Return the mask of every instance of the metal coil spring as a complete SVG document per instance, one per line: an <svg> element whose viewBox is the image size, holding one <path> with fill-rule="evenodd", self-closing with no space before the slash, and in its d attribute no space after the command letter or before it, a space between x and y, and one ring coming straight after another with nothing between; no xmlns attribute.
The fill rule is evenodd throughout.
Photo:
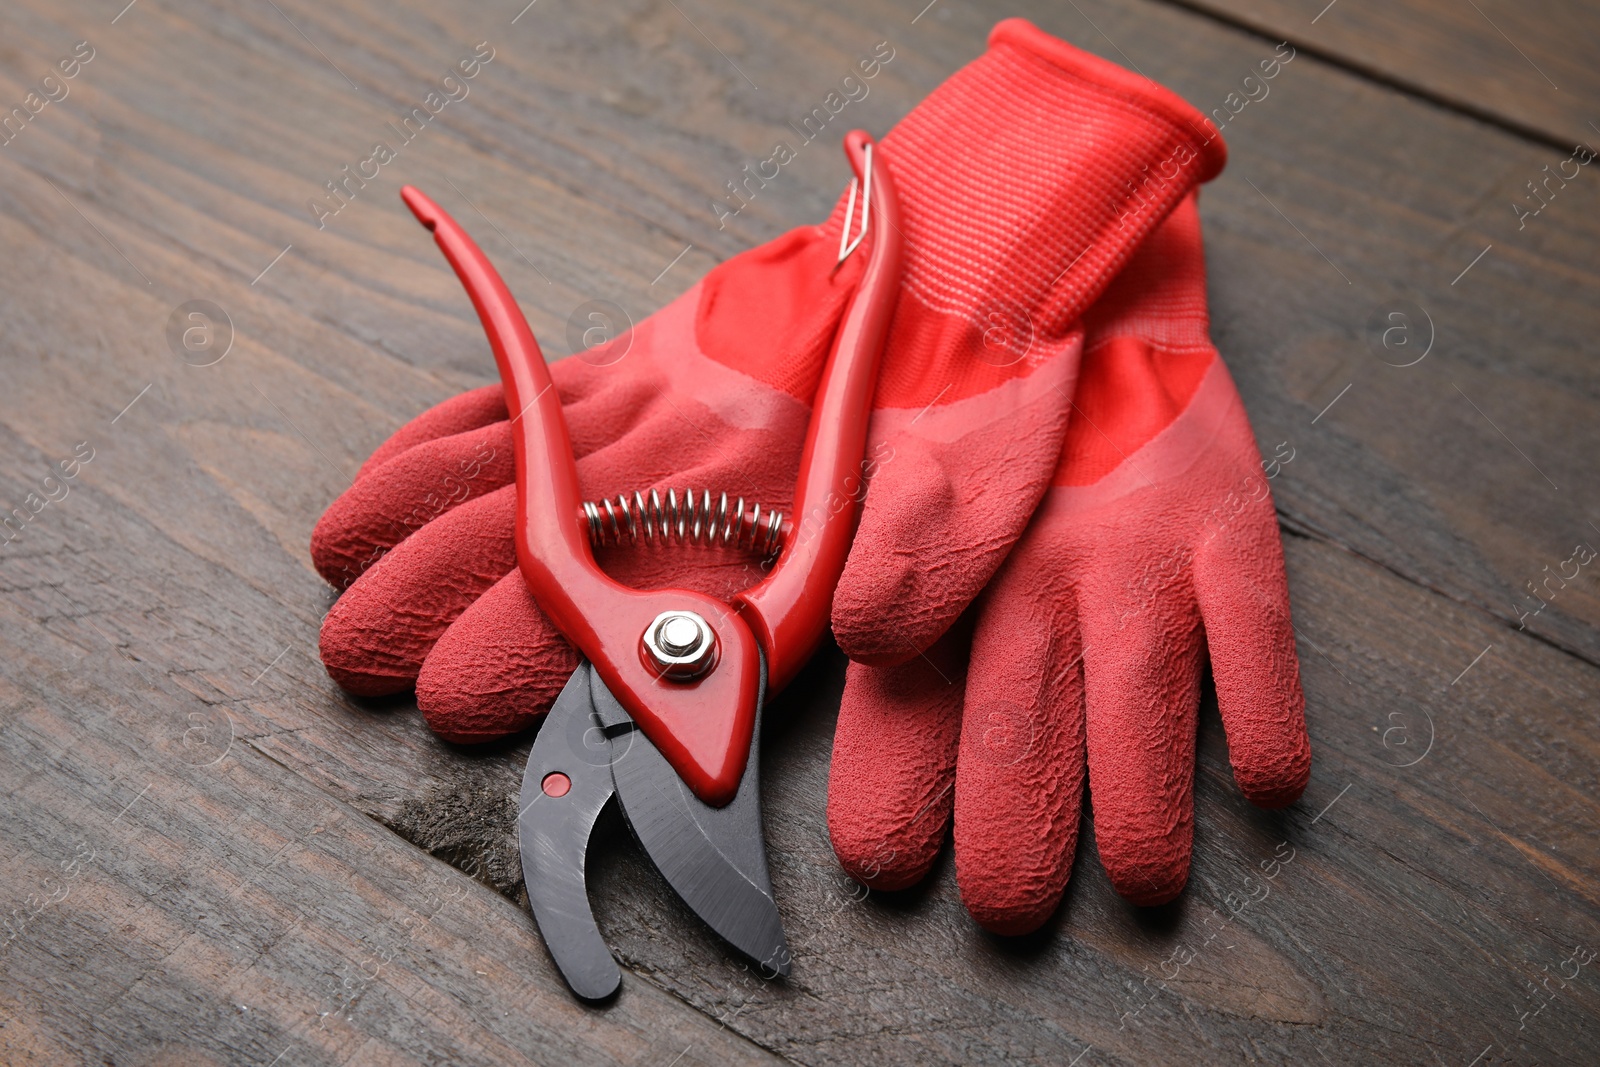
<svg viewBox="0 0 1600 1067"><path fill-rule="evenodd" d="M727 494L722 492L714 507L709 489L697 496L693 490L685 490L681 498L676 490L668 489L664 502L658 490L651 490L647 497L640 492L581 505L592 545L599 547L637 543L754 548L764 557L775 555L783 544L785 532L782 512L764 509L758 502L747 513L742 496L730 504Z"/></svg>

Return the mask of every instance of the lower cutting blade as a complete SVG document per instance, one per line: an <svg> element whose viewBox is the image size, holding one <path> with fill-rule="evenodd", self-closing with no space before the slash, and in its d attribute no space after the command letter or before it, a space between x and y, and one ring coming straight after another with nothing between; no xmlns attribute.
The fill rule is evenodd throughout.
<svg viewBox="0 0 1600 1067"><path fill-rule="evenodd" d="M790 956L772 893L762 833L758 765L761 707L759 696L747 767L734 800L722 808L712 808L696 798L641 730L614 741L612 773L618 798L636 837L674 890L711 928L770 974L789 974ZM597 674L592 679L592 699L600 722L612 722L623 712ZM765 696L764 660L759 694Z"/></svg>
<svg viewBox="0 0 1600 1067"><path fill-rule="evenodd" d="M543 939L563 977L577 996L595 1001L613 995L621 983L621 973L597 928L587 895L585 864L590 837L597 817L613 793L608 740L595 722L590 693L591 665L582 661L550 710L529 755L520 795L518 822L519 849L529 899Z"/></svg>

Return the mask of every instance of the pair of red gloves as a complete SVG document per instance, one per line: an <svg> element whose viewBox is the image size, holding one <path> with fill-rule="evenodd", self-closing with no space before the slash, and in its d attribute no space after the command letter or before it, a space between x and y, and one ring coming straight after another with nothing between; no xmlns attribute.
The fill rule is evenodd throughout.
<svg viewBox="0 0 1600 1067"><path fill-rule="evenodd" d="M966 907L985 928L1010 935L1036 929L1057 906L1071 870L1087 772L1102 862L1118 892L1140 905L1171 900L1188 877L1199 684L1208 652L1237 782L1251 800L1269 808L1292 803L1306 785L1310 759L1275 511L1240 397L1210 341L1195 187L1221 170L1226 151L1199 114L1170 92L1013 19L995 28L986 53L953 76L883 139L879 156L898 187L905 249L900 295L876 393L860 527L833 602L833 630L850 663L834 747L827 815L835 852L848 872L875 888L904 888L925 876L953 820L958 880ZM322 655L330 675L351 694L378 695L414 688L430 727L450 742L483 742L525 730L543 714L577 663L577 653L537 608L515 565L511 434L499 385L459 395L416 417L382 445L316 527L312 554L320 573L344 592L322 627ZM823 226L803 227L728 261L634 330L622 358L581 353L552 366L588 499L686 487L788 510L813 392L866 256L835 266L845 203ZM747 549L636 546L599 550L600 565L629 586L685 586L722 597L755 584L760 563Z"/></svg>

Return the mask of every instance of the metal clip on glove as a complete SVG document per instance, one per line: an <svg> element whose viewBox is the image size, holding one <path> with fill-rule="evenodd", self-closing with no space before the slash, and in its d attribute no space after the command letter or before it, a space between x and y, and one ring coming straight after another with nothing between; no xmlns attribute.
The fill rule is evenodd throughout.
<svg viewBox="0 0 1600 1067"><path fill-rule="evenodd" d="M957 877L963 901L980 924L1002 935L1033 931L1055 910L1071 873L1087 768L1100 858L1117 891L1135 903L1150 906L1171 900L1187 881L1192 841L1196 720L1204 658L1208 652L1236 781L1251 802L1277 808L1297 800L1309 777L1310 758L1281 545L1271 495L1240 397L1209 338L1203 252L1196 200L1191 194L1149 240L1092 311L1068 438L1048 496L975 608L973 629L959 628L921 659L890 670L852 663L834 745L828 815L835 851L852 875L878 888L903 888L926 875L953 816Z"/></svg>
<svg viewBox="0 0 1600 1067"><path fill-rule="evenodd" d="M1222 168L1221 141L1203 142L1199 115L1167 91L1013 19L994 29L988 50L935 91L883 140L884 156L899 191L905 241L899 302L883 358L863 478L874 477L832 617L846 650L881 659L908 658L937 638L986 585L1046 489L1064 437L1082 337L1078 319L1133 250L1188 189ZM367 696L415 689L430 726L452 742L485 741L524 729L548 708L578 662L575 652L534 605L515 570L511 436L498 386L456 397L417 417L382 445L316 527L311 554L321 574L345 592L323 623L322 656L331 676L351 692ZM855 256L834 273L847 207L843 198L827 225L799 229L727 262L603 354L582 353L552 366L585 495L598 509L686 488L787 513L811 402L836 329L863 267ZM618 582L638 588L673 584L724 597L759 578L753 553L714 546L666 553L628 543L627 526L600 522L600 563ZM749 541L757 532L742 521L716 530ZM792 516L801 533L821 516Z"/></svg>

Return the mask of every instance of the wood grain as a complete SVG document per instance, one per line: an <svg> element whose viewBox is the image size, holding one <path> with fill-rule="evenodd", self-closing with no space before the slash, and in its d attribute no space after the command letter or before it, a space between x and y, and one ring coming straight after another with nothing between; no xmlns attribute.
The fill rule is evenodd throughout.
<svg viewBox="0 0 1600 1067"><path fill-rule="evenodd" d="M668 892L612 820L592 861L598 916L629 973L616 1006L582 1010L565 997L524 910L511 830L526 739L483 752L439 745L406 700L359 704L337 692L315 658L316 625L333 597L311 570L306 545L315 519L384 435L422 408L493 375L477 323L450 272L394 195L416 181L481 234L554 357L574 307L603 297L644 318L719 260L828 210L844 168L820 141L722 230L716 193L880 40L897 52L850 121L880 133L982 46L989 25L1014 11L1215 108L1271 50L1259 37L1171 5L1124 0L1009 9L848 4L506 5L137 4L119 16L84 2L28 0L6 16L0 89L13 99L81 38L98 54L0 155L1 499L16 507L81 440L96 450L82 472L0 552L4 902L12 914L0 1002L7 1062L674 1062L1113 1062L1593 1062L1598 1048L1594 968L1559 977L1574 948L1600 949L1595 739L1600 603L1588 569L1521 625L1525 591L1597 532L1593 360L1597 178L1586 169L1520 230L1509 203L1558 153L1302 53L1226 126L1231 166L1204 196L1214 326L1266 451L1287 440L1297 456L1276 480L1317 763L1306 799L1278 816L1254 811L1234 790L1214 707L1202 716L1196 866L1186 895L1163 910L1130 909L1105 884L1088 823L1067 903L1044 932L1016 943L984 936L963 913L947 856L926 885L902 895L865 894L839 872L822 815L840 659L824 654L775 707L764 756L772 872L797 962L793 980L766 983L733 961ZM443 113L320 231L305 203L482 40L496 56ZM165 336L174 307L202 298L226 309L233 347L211 367L185 364ZM1404 369L1371 326L1405 300L1432 318L1430 354Z"/></svg>
<svg viewBox="0 0 1600 1067"><path fill-rule="evenodd" d="M5 986L0 991L0 1056L6 1063L342 1063L659 1062L772 1063L770 1056L641 980L633 981L596 1027L597 1015L570 999L522 911L460 872L427 856L355 808L333 799L229 729L233 716L221 705L148 691L138 667L92 637L96 624L84 615L61 636L46 626L7 622L6 729L0 737L0 774L7 783ZM71 638L87 628L87 650Z"/></svg>
<svg viewBox="0 0 1600 1067"><path fill-rule="evenodd" d="M1570 148L1574 142L1596 143L1594 100L1600 93L1600 76L1587 55L1594 39L1592 6L1576 0L1528 4L1489 0L1455 3L1444 0L1408 0L1379 4L1316 0L1174 0L1182 6L1213 15L1276 40L1286 40L1371 77L1534 138Z"/></svg>

